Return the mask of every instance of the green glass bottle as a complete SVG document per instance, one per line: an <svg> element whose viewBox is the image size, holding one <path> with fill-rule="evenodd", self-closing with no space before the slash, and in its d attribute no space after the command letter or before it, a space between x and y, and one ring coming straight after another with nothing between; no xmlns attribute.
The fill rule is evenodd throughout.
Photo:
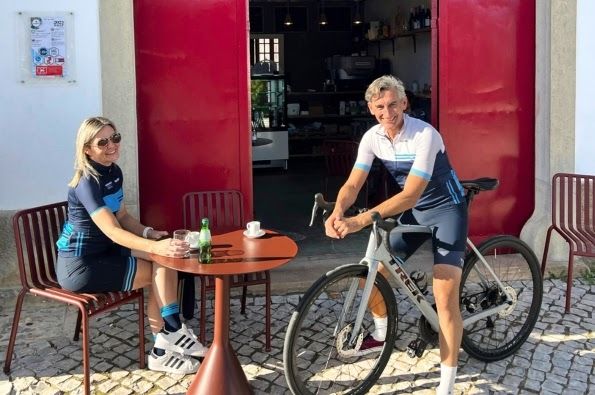
<svg viewBox="0 0 595 395"><path fill-rule="evenodd" d="M201 229L199 235L199 250L200 248L199 257L199 261L202 263L210 263L212 258L211 249L211 234L209 228L209 222L208 218L203 218L201 222Z"/></svg>

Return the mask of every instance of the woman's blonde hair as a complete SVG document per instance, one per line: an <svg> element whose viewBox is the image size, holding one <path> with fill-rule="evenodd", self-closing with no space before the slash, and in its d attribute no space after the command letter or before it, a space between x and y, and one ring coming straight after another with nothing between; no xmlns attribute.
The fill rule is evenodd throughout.
<svg viewBox="0 0 595 395"><path fill-rule="evenodd" d="M402 81L395 77L390 75L385 75L378 78L371 83L368 87L365 93L365 98L366 102L370 102L378 97L382 91L393 89L395 89L397 93L398 99L405 99L406 97L405 89Z"/></svg>
<svg viewBox="0 0 595 395"><path fill-rule="evenodd" d="M99 176L98 172L93 168L85 151L100 130L105 126L111 126L115 131L116 128L113 122L107 118L97 116L99 117L92 117L84 120L78 129L75 146L75 160L74 165L75 173L68 185L73 188L77 186L81 178L86 177L92 177L98 181Z"/></svg>

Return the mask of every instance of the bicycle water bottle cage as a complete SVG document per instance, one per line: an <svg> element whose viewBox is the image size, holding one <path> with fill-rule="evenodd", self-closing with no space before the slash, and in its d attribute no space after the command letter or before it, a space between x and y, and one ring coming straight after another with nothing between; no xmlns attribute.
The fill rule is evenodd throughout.
<svg viewBox="0 0 595 395"><path fill-rule="evenodd" d="M427 291L428 285L427 276L425 272L416 271L412 271L410 275L411 278L414 282L420 291L423 295L425 295L429 292Z"/></svg>

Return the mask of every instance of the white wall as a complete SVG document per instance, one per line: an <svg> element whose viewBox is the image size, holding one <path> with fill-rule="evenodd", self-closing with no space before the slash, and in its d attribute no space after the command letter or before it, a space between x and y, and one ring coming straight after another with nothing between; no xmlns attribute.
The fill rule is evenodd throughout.
<svg viewBox="0 0 595 395"><path fill-rule="evenodd" d="M101 70L100 65L98 0L54 0L50 1L28 0L1 0L0 6L0 52L4 55L0 67L0 116L2 123L0 130L0 210L12 210L66 199L67 184L73 173L74 140L78 126L85 117L101 114ZM17 28L18 11L29 12L74 12L74 41L76 69L76 82L68 84L21 84L17 51L18 34L23 34Z"/></svg>
<svg viewBox="0 0 595 395"><path fill-rule="evenodd" d="M595 79L593 75L595 68L595 25L593 21L595 17L595 2L591 0L578 0L577 7L576 54L576 99L575 122L575 173L595 175Z"/></svg>

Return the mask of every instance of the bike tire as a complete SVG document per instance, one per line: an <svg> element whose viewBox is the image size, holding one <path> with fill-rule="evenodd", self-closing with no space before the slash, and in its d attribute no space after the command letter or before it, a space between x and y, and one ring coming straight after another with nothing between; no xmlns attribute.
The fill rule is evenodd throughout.
<svg viewBox="0 0 595 395"><path fill-rule="evenodd" d="M395 296L389 283L381 274L375 277L375 286L379 290L386 305L388 322L386 339L381 351L363 356L350 356L340 355L337 346L337 337L342 329L354 322L361 295L361 287L357 291L356 299L344 325L336 331L338 316L344 306L344 298L351 280L357 280L360 285L367 277L368 267L361 264L343 265L325 274L312 285L300 301L290 320L285 338L283 354L285 377L292 394L364 394L372 387L386 366L393 350L396 336L397 316L397 308ZM373 330L372 316L368 308L361 326L368 333Z"/></svg>
<svg viewBox="0 0 595 395"><path fill-rule="evenodd" d="M505 293L501 292L475 253L471 250L466 256L461 281L460 296L463 319L479 311L490 308L502 303L508 303L509 307L501 312L489 316L464 329L462 340L462 347L470 356L486 362L501 360L517 351L527 339L534 327L539 315L543 296L543 285L539 262L528 245L516 237L507 235L492 237L476 247L491 266L497 276L513 297L507 298ZM480 282L480 272L485 281Z"/></svg>

